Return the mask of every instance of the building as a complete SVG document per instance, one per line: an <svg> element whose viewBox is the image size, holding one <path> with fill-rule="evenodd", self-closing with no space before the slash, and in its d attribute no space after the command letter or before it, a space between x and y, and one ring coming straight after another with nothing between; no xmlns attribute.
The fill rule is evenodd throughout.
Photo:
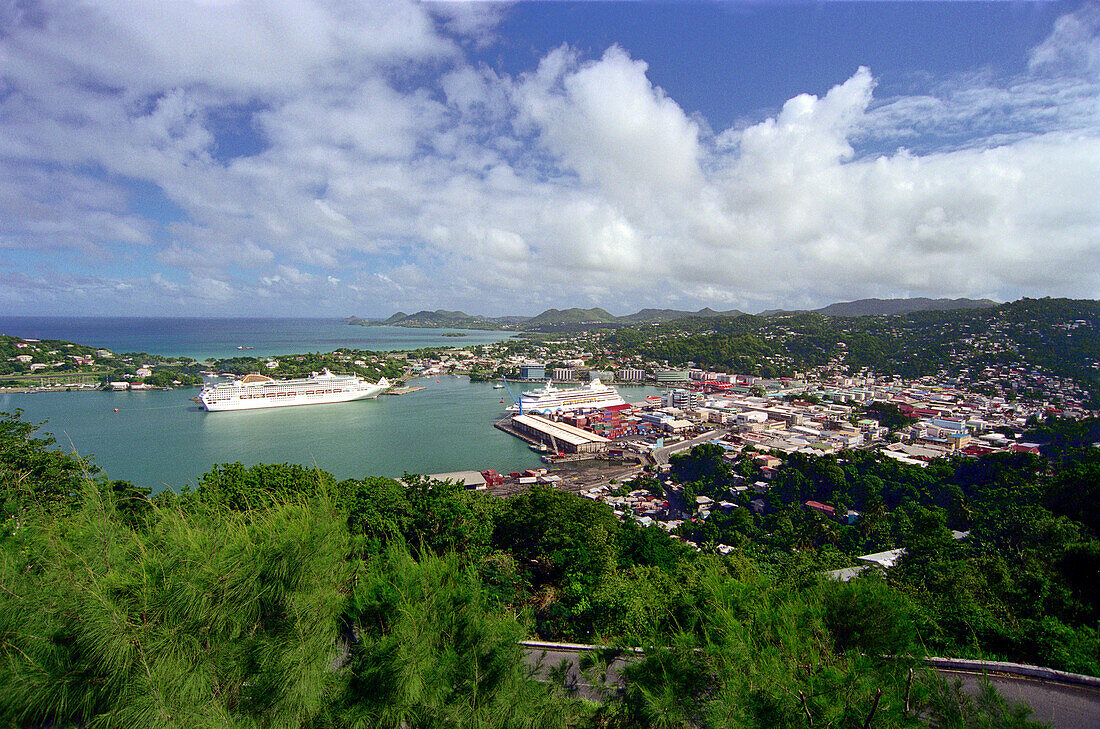
<svg viewBox="0 0 1100 729"><path fill-rule="evenodd" d="M614 381L616 375L611 371L590 370L588 374L588 380L590 381L598 379L605 383Z"/></svg>
<svg viewBox="0 0 1100 729"><path fill-rule="evenodd" d="M682 389L673 389L662 396L662 403L663 407L673 407L682 410L696 410L700 404L701 398L698 392Z"/></svg>
<svg viewBox="0 0 1100 729"><path fill-rule="evenodd" d="M545 379L546 375L545 366L541 364L531 363L527 363L520 366L519 373L520 379L533 380L540 380Z"/></svg>
<svg viewBox="0 0 1100 729"><path fill-rule="evenodd" d="M563 423L553 421L538 415L518 415L512 417L511 422L513 428L540 442L551 446L554 450L571 453L598 452L604 450L609 442L608 439L585 430Z"/></svg>
<svg viewBox="0 0 1100 729"><path fill-rule="evenodd" d="M835 508L816 501L811 500L805 502L804 506L809 510L814 511L824 516L831 518L835 517Z"/></svg>
<svg viewBox="0 0 1100 729"><path fill-rule="evenodd" d="M645 370L638 368L620 368L617 373L617 379L621 382L642 382L645 378Z"/></svg>
<svg viewBox="0 0 1100 729"><path fill-rule="evenodd" d="M467 489L478 490L485 490L487 487L487 481L483 472L472 471L459 471L433 474L429 474L428 478L439 481L449 481L457 483L463 486Z"/></svg>
<svg viewBox="0 0 1100 729"><path fill-rule="evenodd" d="M573 381L576 372L571 368L555 368L552 373L553 379L559 381Z"/></svg>
<svg viewBox="0 0 1100 729"><path fill-rule="evenodd" d="M666 384L677 384L689 382L689 370L673 370L657 370L655 374L658 385Z"/></svg>

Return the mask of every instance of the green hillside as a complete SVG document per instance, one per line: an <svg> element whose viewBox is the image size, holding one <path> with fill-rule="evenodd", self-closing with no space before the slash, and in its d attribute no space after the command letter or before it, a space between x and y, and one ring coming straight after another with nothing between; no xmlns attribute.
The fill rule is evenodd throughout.
<svg viewBox="0 0 1100 729"><path fill-rule="evenodd" d="M219 464L187 491L157 494L99 474L93 463L54 449L16 416L0 418L0 661L0 719L5 726L312 727L446 727L616 729L631 727L884 727L1039 727L991 691L976 702L958 693L919 662L928 652L1028 661L1097 674L1097 449L1087 448L1050 462L1028 453L918 468L857 453L851 459L792 457L778 470L776 491L791 494L792 505L758 517L745 507L684 527L705 546L699 552L656 528L618 520L608 505L542 486L504 500L424 477L336 479L321 470L293 465ZM623 671L623 687L587 702L552 664L533 675L521 638L646 647ZM676 459L671 475L683 495L724 491L735 469L756 475L751 458L730 466L708 445ZM839 584L820 575L873 545L902 545L908 550L892 573ZM853 526L826 521L796 504L808 495L862 506L867 517ZM583 682L599 686L608 663L624 652L595 653ZM644 478L629 486L674 499L656 479ZM735 547L729 556L716 552L715 536ZM970 527L970 539L954 540L949 528Z"/></svg>

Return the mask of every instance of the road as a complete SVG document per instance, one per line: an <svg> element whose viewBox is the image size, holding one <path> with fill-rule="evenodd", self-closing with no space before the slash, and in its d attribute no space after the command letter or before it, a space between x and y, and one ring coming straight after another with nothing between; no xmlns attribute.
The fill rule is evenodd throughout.
<svg viewBox="0 0 1100 729"><path fill-rule="evenodd" d="M649 454L659 466L669 462L669 455L687 450L696 445L712 441L724 435L726 431L720 430L714 430L697 437L660 448L655 449Z"/></svg>
<svg viewBox="0 0 1100 729"><path fill-rule="evenodd" d="M1026 677L991 673L986 676L1000 694L1011 702L1022 702L1033 710L1032 719L1048 723L1055 729L1100 729L1100 690L1045 681ZM979 673L937 669L938 673L949 681L958 679L969 693L977 694L981 677Z"/></svg>
<svg viewBox="0 0 1100 729"><path fill-rule="evenodd" d="M1033 720L1049 723L1053 729L1100 729L1100 688L1072 685L1001 673L987 673L987 677L1000 694L1011 702L1021 702L1031 707ZM536 676L561 682L576 689L578 695L593 701L603 701L619 684L620 671L632 654L621 655L611 662L606 674L602 675L589 668L598 652L595 646L533 642L525 642L525 658L528 665L536 669ZM979 672L934 668L940 675L949 681L959 680L966 691L976 695L983 675Z"/></svg>

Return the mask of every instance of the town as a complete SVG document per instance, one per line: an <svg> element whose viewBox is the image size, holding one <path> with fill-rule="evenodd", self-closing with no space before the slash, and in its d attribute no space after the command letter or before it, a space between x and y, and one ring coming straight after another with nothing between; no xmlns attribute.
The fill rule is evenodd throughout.
<svg viewBox="0 0 1100 729"><path fill-rule="evenodd" d="M462 481L466 486L505 496L540 482L610 505L618 517L646 526L655 525L695 548L702 546L683 535L715 514L741 509L760 516L777 504L772 482L783 461L793 453L817 458L859 449L905 465L924 469L940 458L973 458L998 453L1039 453L1039 444L1027 441L1024 434L1047 416L1074 419L1094 417L1089 395L1078 382L1034 367L994 363L975 371L963 366L954 374L908 380L861 369L852 373L842 354L824 365L786 377L771 378L686 367L671 367L667 361L646 361L600 349L601 333L529 343L518 352L514 341L465 349L454 349L408 359L408 371L421 375L464 374L488 379L486 373L504 373L504 382L550 382L563 391L597 381L618 387L627 405L601 409L579 407L555 413L514 413L503 416L495 426L531 443L548 467L500 475L492 470L435 474ZM672 473L674 457L702 444L718 448L733 471L733 485L717 496L686 495ZM850 525L860 518L859 512L808 499L802 507L836 523ZM900 554L891 550L866 556L864 562L890 566ZM660 389L660 396L631 397L630 392L643 384ZM721 543L712 546L723 553L734 548Z"/></svg>

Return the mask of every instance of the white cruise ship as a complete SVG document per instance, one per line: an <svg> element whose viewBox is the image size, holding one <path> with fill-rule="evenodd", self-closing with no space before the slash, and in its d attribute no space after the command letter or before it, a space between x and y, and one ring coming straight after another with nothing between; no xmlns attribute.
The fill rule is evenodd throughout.
<svg viewBox="0 0 1100 729"><path fill-rule="evenodd" d="M205 386L200 393L199 402L206 411L226 411L328 403L335 403L374 397L391 386L384 377L374 384L361 377L352 375L335 375L326 369L320 374L312 373L310 377L278 381L264 375L250 374L236 381Z"/></svg>
<svg viewBox="0 0 1100 729"><path fill-rule="evenodd" d="M599 379L594 379L588 385L576 388L566 389L556 389L549 380L543 389L522 392L520 396L523 413L545 413L566 412L583 408L623 408L628 405L613 387L602 384ZM506 409L513 412L521 410L516 404Z"/></svg>

